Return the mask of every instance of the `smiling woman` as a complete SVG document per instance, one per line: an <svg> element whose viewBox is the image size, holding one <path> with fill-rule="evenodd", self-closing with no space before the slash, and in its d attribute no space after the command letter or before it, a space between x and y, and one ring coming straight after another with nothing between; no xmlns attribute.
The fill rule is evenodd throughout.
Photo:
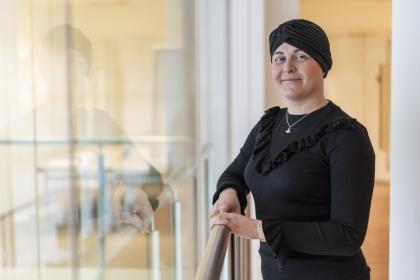
<svg viewBox="0 0 420 280"><path fill-rule="evenodd" d="M269 42L272 65L272 77L286 103L286 108L273 107L268 109L251 131L238 155L219 178L217 190L213 199L214 204L211 214L211 226L218 224L227 225L233 233L246 238L260 240L261 271L264 279L284 279L291 280L314 279L348 280L352 279L365 280L370 279L370 269L360 248L366 233L374 181L375 155L366 128L324 96L324 79L333 64L327 35L318 25L310 21L298 19L283 23L271 33ZM256 220L242 215L247 204L246 194L253 193L256 211Z"/></svg>

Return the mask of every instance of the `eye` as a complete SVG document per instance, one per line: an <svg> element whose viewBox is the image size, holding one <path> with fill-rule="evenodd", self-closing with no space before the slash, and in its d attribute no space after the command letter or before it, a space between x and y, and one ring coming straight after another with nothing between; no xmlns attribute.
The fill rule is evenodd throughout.
<svg viewBox="0 0 420 280"><path fill-rule="evenodd" d="M295 59L298 61L303 61L307 59L309 57L305 54L296 54Z"/></svg>
<svg viewBox="0 0 420 280"><path fill-rule="evenodd" d="M273 62L277 64L281 64L282 63L287 59L283 56L276 56L275 58L274 56Z"/></svg>

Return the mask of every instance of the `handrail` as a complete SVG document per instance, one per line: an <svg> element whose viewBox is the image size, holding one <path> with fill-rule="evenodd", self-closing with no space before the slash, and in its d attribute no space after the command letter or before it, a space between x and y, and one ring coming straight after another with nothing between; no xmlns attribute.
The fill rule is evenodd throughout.
<svg viewBox="0 0 420 280"><path fill-rule="evenodd" d="M0 138L0 145L60 145L79 144L88 145L90 144L95 145L99 144L104 145L127 144L133 144L156 143L186 143L191 141L190 137L180 136L175 136L167 137L155 135L155 136L124 137L112 137L97 138L91 137L69 138L47 137L38 139L22 138L8 139L10 138Z"/></svg>
<svg viewBox="0 0 420 280"><path fill-rule="evenodd" d="M170 202L173 198L173 191L180 181L185 178L185 177L196 169L196 161L194 160L187 164L177 172L172 175L164 184L165 187L162 193L159 197L159 202L160 200L159 206L155 211L159 209L164 205ZM16 213L21 211L26 210L35 205L35 199L24 202L20 205L16 206L11 209L8 209L4 212L0 212L0 221ZM41 195L41 199L47 199L53 196L62 192L61 188L60 190L51 191L48 195L45 194ZM41 167L38 171L44 171ZM94 177L97 175L91 175ZM63 190L66 191L67 189Z"/></svg>
<svg viewBox="0 0 420 280"><path fill-rule="evenodd" d="M224 225L216 225L212 230L203 256L201 259L195 278L195 280L210 280L219 279L222 269L225 256L229 241L230 231L228 227Z"/></svg>

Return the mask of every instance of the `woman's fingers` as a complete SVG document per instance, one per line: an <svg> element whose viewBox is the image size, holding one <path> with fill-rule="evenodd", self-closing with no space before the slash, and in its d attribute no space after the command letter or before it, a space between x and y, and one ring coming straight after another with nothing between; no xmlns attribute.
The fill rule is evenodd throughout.
<svg viewBox="0 0 420 280"><path fill-rule="evenodd" d="M220 211L218 206L217 201L211 209L210 213L210 217L212 217L218 213Z"/></svg>
<svg viewBox="0 0 420 280"><path fill-rule="evenodd" d="M210 219L210 229L214 229L212 228L216 225L225 225L229 227L230 227L231 219L231 215L230 213L222 212L218 212L220 213L214 216Z"/></svg>
<svg viewBox="0 0 420 280"><path fill-rule="evenodd" d="M226 208L227 207L223 207L223 203L217 202L216 202L212 208L210 213L210 217L213 217L218 214L221 210Z"/></svg>
<svg viewBox="0 0 420 280"><path fill-rule="evenodd" d="M212 229L215 224L223 224L229 226L229 220L227 220L228 215L220 215L221 212L226 214L231 213L238 213L239 215L241 209L239 201L237 196L237 192L233 189L229 188L221 192L220 196L219 194L219 198L211 209L210 212L210 228Z"/></svg>
<svg viewBox="0 0 420 280"><path fill-rule="evenodd" d="M213 216L210 220L211 229L213 229L215 225L226 225L233 234L236 234L245 238L254 239L258 238L256 230L256 220L236 213L230 212L226 212L220 211L219 213Z"/></svg>
<svg viewBox="0 0 420 280"><path fill-rule="evenodd" d="M211 210L210 213L210 217L212 217L220 212L220 211L225 212L237 212L237 210L235 206L231 205L228 203L227 202L218 200L214 205Z"/></svg>

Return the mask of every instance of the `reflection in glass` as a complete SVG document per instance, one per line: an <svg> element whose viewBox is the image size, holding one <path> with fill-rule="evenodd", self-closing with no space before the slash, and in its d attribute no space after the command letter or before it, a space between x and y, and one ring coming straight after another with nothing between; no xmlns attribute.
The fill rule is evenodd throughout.
<svg viewBox="0 0 420 280"><path fill-rule="evenodd" d="M3 105L0 112L0 155L3 160L0 167L0 190L3 194L0 202L1 279L56 279L57 275L70 279L191 279L195 270L195 232L194 228L195 198L195 106L193 21L193 9L184 1L141 1L108 3L95 1L41 1L13 3L7 0L0 8L9 12L9 26L15 23L15 30L1 30L11 35L0 50L0 56L9 61L0 68L11 66L0 93L3 101L7 99L10 109Z"/></svg>

